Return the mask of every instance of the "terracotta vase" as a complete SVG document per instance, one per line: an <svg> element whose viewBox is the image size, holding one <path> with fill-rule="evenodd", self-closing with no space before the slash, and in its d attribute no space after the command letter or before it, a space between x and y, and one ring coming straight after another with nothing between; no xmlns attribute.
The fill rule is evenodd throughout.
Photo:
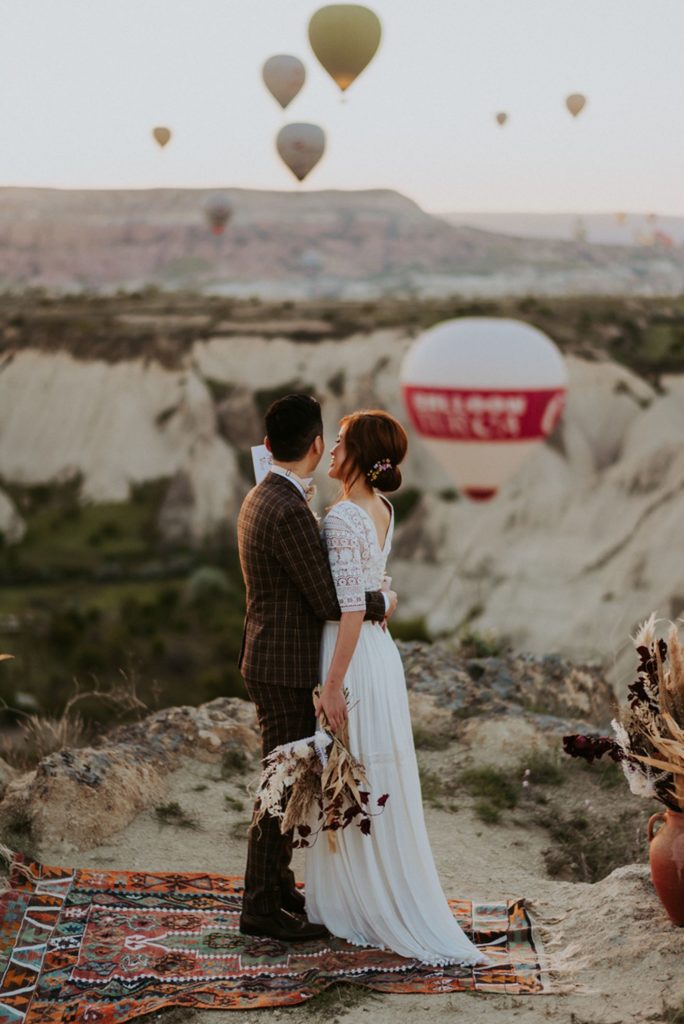
<svg viewBox="0 0 684 1024"><path fill-rule="evenodd" d="M684 813L667 810L652 815L648 823L649 852L652 877L655 889L671 920L676 926L684 926ZM656 832L655 826L657 822L665 822Z"/></svg>

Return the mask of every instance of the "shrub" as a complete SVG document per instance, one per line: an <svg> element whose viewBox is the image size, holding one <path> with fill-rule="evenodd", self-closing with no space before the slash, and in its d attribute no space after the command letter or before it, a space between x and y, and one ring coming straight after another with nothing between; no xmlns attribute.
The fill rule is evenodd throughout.
<svg viewBox="0 0 684 1024"><path fill-rule="evenodd" d="M484 633L466 628L459 636L460 652L465 658L476 658L497 657L504 653L505 647L504 643L492 633Z"/></svg>
<svg viewBox="0 0 684 1024"><path fill-rule="evenodd" d="M198 830L200 826L198 819L185 811L176 800L155 808L155 816L160 823L166 825L175 825L176 827L194 830Z"/></svg>
<svg viewBox="0 0 684 1024"><path fill-rule="evenodd" d="M406 642L411 641L418 641L430 643L432 639L423 616L410 619L403 619L395 620L393 617L390 621L390 630L391 634L394 639Z"/></svg>
<svg viewBox="0 0 684 1024"><path fill-rule="evenodd" d="M514 808L517 804L521 788L520 782L509 773L490 766L470 769L462 773L460 780L466 790L473 796L478 798L474 806L475 813L483 821L491 824L499 821L501 810Z"/></svg>

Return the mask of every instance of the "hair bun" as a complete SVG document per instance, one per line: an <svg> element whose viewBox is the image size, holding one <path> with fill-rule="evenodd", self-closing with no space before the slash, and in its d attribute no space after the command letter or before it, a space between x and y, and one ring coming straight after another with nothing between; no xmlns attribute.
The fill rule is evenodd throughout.
<svg viewBox="0 0 684 1024"><path fill-rule="evenodd" d="M388 493L393 492L399 489L402 483L402 475L399 467L391 467L381 471L371 485L379 491Z"/></svg>

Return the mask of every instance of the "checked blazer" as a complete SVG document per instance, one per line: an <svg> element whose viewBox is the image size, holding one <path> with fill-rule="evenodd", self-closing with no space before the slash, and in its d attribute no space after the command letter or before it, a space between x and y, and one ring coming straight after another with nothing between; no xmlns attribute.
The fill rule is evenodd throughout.
<svg viewBox="0 0 684 1024"><path fill-rule="evenodd" d="M316 520L301 492L284 477L270 472L246 497L241 508L237 525L240 561L246 588L246 614L239 665L246 682L310 689L319 684L319 661L322 627L325 620L340 620L340 610L326 552ZM366 618L381 621L385 615L385 602L381 591L366 594L367 608Z"/></svg>

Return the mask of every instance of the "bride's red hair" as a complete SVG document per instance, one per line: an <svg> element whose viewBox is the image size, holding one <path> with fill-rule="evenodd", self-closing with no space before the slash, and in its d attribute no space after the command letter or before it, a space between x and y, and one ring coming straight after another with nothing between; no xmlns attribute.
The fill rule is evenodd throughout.
<svg viewBox="0 0 684 1024"><path fill-rule="evenodd" d="M344 430L345 459L341 469L342 484L348 489L361 476L365 476L372 486L383 492L394 492L401 486L402 476L399 465L405 457L408 445L407 435L401 424L388 413L382 410L361 410L344 417L340 422L340 428ZM375 473L374 466L387 460L391 467L381 470L372 481L368 474Z"/></svg>

